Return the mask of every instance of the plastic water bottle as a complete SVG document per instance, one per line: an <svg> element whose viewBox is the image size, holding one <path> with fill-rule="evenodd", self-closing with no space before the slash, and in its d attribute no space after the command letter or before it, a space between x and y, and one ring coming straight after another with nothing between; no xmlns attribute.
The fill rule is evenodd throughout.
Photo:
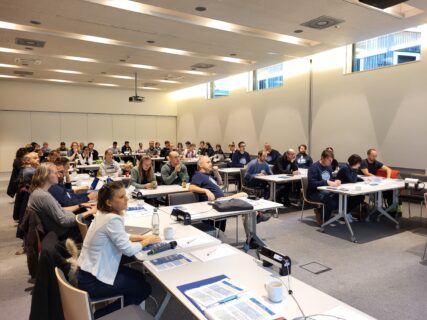
<svg viewBox="0 0 427 320"><path fill-rule="evenodd" d="M152 216L152 234L155 235L159 235L160 225L160 221L159 216L157 210L157 208L154 208Z"/></svg>

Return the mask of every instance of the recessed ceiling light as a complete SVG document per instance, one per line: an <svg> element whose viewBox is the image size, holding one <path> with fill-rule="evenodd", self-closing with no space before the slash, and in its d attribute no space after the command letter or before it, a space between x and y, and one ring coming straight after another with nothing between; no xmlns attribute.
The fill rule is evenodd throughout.
<svg viewBox="0 0 427 320"><path fill-rule="evenodd" d="M267 54L272 55L276 55L279 53L275 52L267 52Z"/></svg>
<svg viewBox="0 0 427 320"><path fill-rule="evenodd" d="M148 40L145 42L152 44L156 43L155 42L154 40Z"/></svg>
<svg viewBox="0 0 427 320"><path fill-rule="evenodd" d="M194 10L201 12L208 10L205 8L207 7L199 6L194 8L196 9Z"/></svg>
<svg viewBox="0 0 427 320"><path fill-rule="evenodd" d="M110 87L116 87L120 85L108 83L95 83L96 85Z"/></svg>
<svg viewBox="0 0 427 320"><path fill-rule="evenodd" d="M30 20L30 23L35 25L39 25L42 23L40 21L34 20Z"/></svg>
<svg viewBox="0 0 427 320"><path fill-rule="evenodd" d="M62 73L71 74L82 74L82 72L71 70L57 69L54 69L50 70L50 71Z"/></svg>
<svg viewBox="0 0 427 320"><path fill-rule="evenodd" d="M298 30L294 30L294 33L301 33L304 31L300 29L296 29Z"/></svg>
<svg viewBox="0 0 427 320"><path fill-rule="evenodd" d="M228 55L233 56L237 56L237 54L235 53L231 53Z"/></svg>

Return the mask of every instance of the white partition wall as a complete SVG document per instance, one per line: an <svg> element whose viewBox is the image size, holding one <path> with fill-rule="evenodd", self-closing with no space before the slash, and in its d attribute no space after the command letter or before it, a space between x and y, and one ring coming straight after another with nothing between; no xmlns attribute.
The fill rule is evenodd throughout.
<svg viewBox="0 0 427 320"><path fill-rule="evenodd" d="M151 139L159 141L163 144L163 140L169 140L176 144L176 116L119 115L115 114L99 114L44 112L14 111L0 111L0 172L11 171L13 159L17 149L25 144L35 141L39 143L48 142L51 148L58 148L61 141L65 141L68 148L72 141L85 142L83 143L94 142L97 150L102 155L115 139L118 143L121 147L126 139L130 141L131 147L136 150L138 142L143 142L145 148Z"/></svg>

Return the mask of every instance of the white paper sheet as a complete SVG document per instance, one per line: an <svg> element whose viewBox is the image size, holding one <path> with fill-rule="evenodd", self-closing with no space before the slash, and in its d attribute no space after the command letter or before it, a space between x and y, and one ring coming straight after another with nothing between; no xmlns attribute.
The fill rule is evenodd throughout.
<svg viewBox="0 0 427 320"><path fill-rule="evenodd" d="M191 254L203 262L204 262L217 259L231 255L238 253L233 248L226 244L222 244L218 246L212 246L210 247L197 250L191 252Z"/></svg>

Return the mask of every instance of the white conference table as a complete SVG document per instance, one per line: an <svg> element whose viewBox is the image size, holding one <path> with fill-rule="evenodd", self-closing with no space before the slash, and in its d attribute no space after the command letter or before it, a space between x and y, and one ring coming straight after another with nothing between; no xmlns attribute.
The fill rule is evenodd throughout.
<svg viewBox="0 0 427 320"><path fill-rule="evenodd" d="M160 207L160 210L170 215L175 207L177 207L189 213L191 217L191 222L196 222L209 219L216 220L220 220L233 217L237 217L241 215L249 215L248 219L251 218L250 227L250 233L247 240L253 239L260 245L265 245L263 241L257 236L256 229L257 224L256 217L256 212L259 211L273 210L282 207L282 204L263 199L255 200L246 200L253 205L253 209L249 210L243 210L227 212L220 212L214 209L209 202L200 202L181 205L174 206ZM236 223L236 236L238 227Z"/></svg>
<svg viewBox="0 0 427 320"><path fill-rule="evenodd" d="M299 174L285 174L263 175L258 175L254 177L255 179L263 181L268 182L270 186L270 195L269 200L274 201L276 201L277 185L277 184L281 184L290 183L301 180L301 177L306 177L306 172L305 174L300 172Z"/></svg>
<svg viewBox="0 0 427 320"><path fill-rule="evenodd" d="M187 183L185 188L184 188L180 185L158 185L157 188L153 189L135 189L136 191L140 192L143 198L155 198L168 195L169 194L188 192L189 188L189 183Z"/></svg>
<svg viewBox="0 0 427 320"><path fill-rule="evenodd" d="M223 174L224 176L224 187L226 192L230 191L229 190L229 175L238 175L240 178L241 168L220 168L219 167L218 172Z"/></svg>
<svg viewBox="0 0 427 320"><path fill-rule="evenodd" d="M197 309L193 304L177 287L186 284L220 275L225 275L234 281L243 286L263 299L263 303L278 313L278 319L281 315L287 319L294 319L302 316L302 315L296 303L288 293L286 287L284 287L283 296L283 301L279 303L272 303L268 300L266 290L264 284L278 276L274 269L262 267L262 263L253 257L242 252L235 248L229 247L236 252L231 255L214 260L203 262L193 256L193 262L176 268L171 270L157 271L150 262L144 262L144 266L161 282L168 292L169 292L179 301L198 319L206 319L202 312ZM349 317L344 319L349 320L375 319L360 311L318 290L291 276L291 287L294 296L300 305L306 315L333 314L333 309L339 307L343 308L348 315L352 314L353 318ZM281 278L286 286L288 283L288 276Z"/></svg>
<svg viewBox="0 0 427 320"><path fill-rule="evenodd" d="M178 247L174 250L170 250L151 256L145 254L137 255L138 259L143 260L146 268L166 289L167 293L154 319L159 320L168 304L172 295L198 319L206 319L204 315L197 309L177 287L181 285L224 274L234 281L261 297L266 305L271 307L280 315L290 319L301 316L298 306L284 287L282 303L272 304L268 301L264 284L278 275L276 271L270 268L262 267L262 263L254 258L233 247L223 244L218 240L189 225L176 222L166 213L159 210L161 237L163 228L171 226L174 230L174 240L202 235L212 239L210 243L200 246L195 246L185 249ZM334 314L334 308L344 308L344 311L356 317L348 317L347 320L370 320L375 319L358 310L290 276L291 288L295 297L306 315L321 314ZM155 259L167 256L179 252L184 252L189 255L193 262L169 270L157 271L149 261ZM125 226L151 227L152 214L154 207L144 203L145 210L139 213L134 211L124 215ZM220 246L226 246L230 250L234 251L232 255L204 262L190 254L197 250L208 248L215 249ZM288 286L288 277L281 277L284 284ZM129 206L137 205L139 201L130 201Z"/></svg>
<svg viewBox="0 0 427 320"><path fill-rule="evenodd" d="M370 178L364 178L366 181L352 184L344 184L339 187L319 187L318 190L326 191L338 194L339 198L338 214L333 217L326 222L323 223L320 230L323 232L325 227L341 218L343 218L350 234L350 240L357 243L357 241L349 221L347 214L347 205L348 197L361 195L374 194L375 196L375 207L369 214L367 220L368 222L370 216L375 212L379 212L377 219L378 222L381 216L383 216L395 223L397 231L400 227L399 222L388 213L398 207L398 190L405 187L404 181L399 179L380 179L374 183L370 182ZM383 191L393 191L393 203L387 208L383 208Z"/></svg>

